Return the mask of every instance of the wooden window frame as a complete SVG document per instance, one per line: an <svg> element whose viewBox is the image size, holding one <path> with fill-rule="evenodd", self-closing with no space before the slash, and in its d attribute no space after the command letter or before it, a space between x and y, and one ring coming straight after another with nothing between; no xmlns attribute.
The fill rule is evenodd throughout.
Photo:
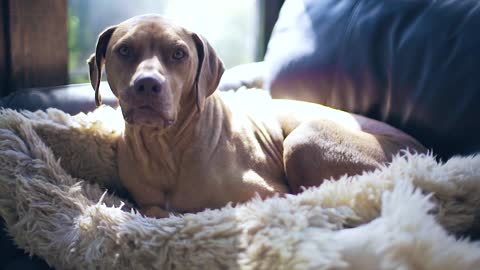
<svg viewBox="0 0 480 270"><path fill-rule="evenodd" d="M67 23L67 0L44 0L40 1L24 0L0 0L0 12L1 16L0 27L0 94L3 96L13 91L24 88L62 85L68 83L68 46Z"/></svg>

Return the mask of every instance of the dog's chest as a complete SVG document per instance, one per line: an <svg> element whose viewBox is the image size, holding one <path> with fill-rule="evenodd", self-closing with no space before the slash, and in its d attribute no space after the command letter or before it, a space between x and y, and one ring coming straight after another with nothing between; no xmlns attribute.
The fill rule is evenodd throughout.
<svg viewBox="0 0 480 270"><path fill-rule="evenodd" d="M166 195L165 207L172 209L172 211L185 212L195 212L207 208L220 208L230 202L238 203L248 201L257 194L264 198L272 195L276 193L285 193L288 191L284 181L283 167L278 166L271 158L263 153L262 155L253 155L255 149L250 149L252 152L248 155L239 154L238 148L231 147L231 149L221 153L216 152L212 156L202 152L202 149L192 149L192 154L187 156L182 162L174 188L170 190ZM227 149L226 147L220 146L221 149Z"/></svg>
<svg viewBox="0 0 480 270"><path fill-rule="evenodd" d="M135 158L139 153L133 154L119 146L119 173L123 183L140 206L157 205L168 211L179 212L196 212L206 208L220 208L230 202L246 202L258 194L262 197L267 197L277 193L287 193L282 164L271 157L253 135L248 138L243 137L218 140L215 145L197 144L192 144L186 152L177 160L174 155L158 155L140 159ZM246 139L253 141L245 143Z"/></svg>

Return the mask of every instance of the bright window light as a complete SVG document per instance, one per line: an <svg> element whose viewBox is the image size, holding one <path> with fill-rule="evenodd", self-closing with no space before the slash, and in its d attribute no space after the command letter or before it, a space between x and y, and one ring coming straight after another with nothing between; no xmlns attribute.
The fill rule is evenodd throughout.
<svg viewBox="0 0 480 270"><path fill-rule="evenodd" d="M224 62L227 68L237 65L254 61L256 46L257 23L256 0L243 0L239 1L227 0L143 0L139 1L123 0L68 0L69 64L70 83L81 83L88 82L88 71L86 60L90 54L94 52L96 40L99 33L105 28L137 15L149 13L157 13L172 19L179 24L206 37L215 49Z"/></svg>

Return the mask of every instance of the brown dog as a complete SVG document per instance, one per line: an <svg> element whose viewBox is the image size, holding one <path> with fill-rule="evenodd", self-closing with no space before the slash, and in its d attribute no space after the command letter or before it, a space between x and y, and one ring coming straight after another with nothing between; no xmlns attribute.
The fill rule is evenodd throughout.
<svg viewBox="0 0 480 270"><path fill-rule="evenodd" d="M110 87L118 99L126 122L124 135L118 144L119 175L123 184L132 195L143 213L149 216L164 217L172 213L196 212L208 208L219 208L230 202L238 203L248 201L257 193L264 198L274 194L297 193L304 187L321 185L322 179L371 170L388 161L402 149L425 151L423 146L407 135L383 123L360 116L305 102L281 100L267 100L261 107L230 105L215 91L224 70L223 64L207 41L198 35L171 23L157 15L146 15L133 18L105 30L99 37L95 53L89 60L91 82L96 91L96 101L100 104L99 86L102 69L104 65Z"/></svg>

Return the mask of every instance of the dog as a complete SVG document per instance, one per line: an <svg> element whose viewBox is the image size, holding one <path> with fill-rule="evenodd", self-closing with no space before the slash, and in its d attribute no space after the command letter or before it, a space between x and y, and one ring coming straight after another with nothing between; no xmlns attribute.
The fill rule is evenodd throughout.
<svg viewBox="0 0 480 270"><path fill-rule="evenodd" d="M117 98L125 121L125 131L118 143L118 167L121 183L131 194L141 213L150 217L161 217L224 207L228 202L243 203L257 196L267 198L275 195L296 194L308 187L319 186L325 179L371 171L388 162L403 149L419 152L427 151L418 141L403 132L376 120L311 103L289 100L268 100L261 106L232 105L226 102L216 90L224 70L223 63L206 39L158 15L151 14L134 17L108 28L99 35L95 52L88 60L91 83L95 91L96 104L101 105L99 86L103 68L106 73L109 86Z"/></svg>

